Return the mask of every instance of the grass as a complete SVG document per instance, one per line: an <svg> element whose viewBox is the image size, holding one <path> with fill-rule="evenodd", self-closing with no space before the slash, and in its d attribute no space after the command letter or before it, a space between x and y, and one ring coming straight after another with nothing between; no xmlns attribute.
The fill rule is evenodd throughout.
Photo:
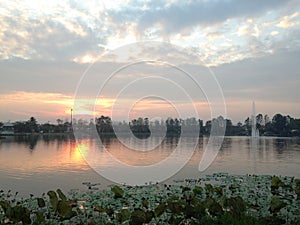
<svg viewBox="0 0 300 225"><path fill-rule="evenodd" d="M91 225L96 224L179 224L259 224L291 224L295 225L300 224L300 180L292 177L263 176L249 175L234 176L222 173L217 173L197 180L193 179L177 180L175 185L159 184L144 186L113 186L105 190L98 190L98 184L83 183L88 187L87 191L71 190L67 196L59 189L55 191L49 191L41 196L31 196L27 198L18 198L16 194L1 192L0 197L0 224L87 224Z"/></svg>

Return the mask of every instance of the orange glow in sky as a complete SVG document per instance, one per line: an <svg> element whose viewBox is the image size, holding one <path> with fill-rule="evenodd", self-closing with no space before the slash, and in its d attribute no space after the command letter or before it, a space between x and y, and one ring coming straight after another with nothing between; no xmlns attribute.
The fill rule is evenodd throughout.
<svg viewBox="0 0 300 225"><path fill-rule="evenodd" d="M15 116L19 120L27 120L29 117L34 116L39 120L44 118L48 120L51 119L54 121L59 118L64 118L69 119L71 112L71 108L73 108L73 115L80 116L85 116L90 118L103 115L108 116L112 115L111 111L114 110L113 112L114 118L120 118L120 120L128 118L131 119L139 117L146 117L150 118L157 117L167 117L171 116L178 117L177 109L182 108L183 110L187 103L176 103L175 106L169 102L159 99L143 99L132 105L130 99L124 99L118 100L118 104L114 105L116 100L109 98L101 97L96 100L87 98L82 98L76 99L76 104L74 104L73 96L56 93L15 92L13 93L0 95L0 106L4 108L10 109L9 115L12 116L11 121ZM194 103L199 111L201 107L202 112L207 111L208 107L207 103L203 102Z"/></svg>

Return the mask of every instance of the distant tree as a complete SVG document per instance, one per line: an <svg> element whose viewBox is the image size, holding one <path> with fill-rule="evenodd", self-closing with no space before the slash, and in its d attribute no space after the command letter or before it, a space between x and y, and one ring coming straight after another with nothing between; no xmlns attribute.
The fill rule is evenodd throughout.
<svg viewBox="0 0 300 225"><path fill-rule="evenodd" d="M280 114L276 114L272 119L272 125L273 131L276 135L281 136L290 136L290 125L289 121L287 117Z"/></svg>
<svg viewBox="0 0 300 225"><path fill-rule="evenodd" d="M256 127L259 131L259 135L260 134L264 133L265 124L264 122L264 118L262 114L258 114L256 117Z"/></svg>
<svg viewBox="0 0 300 225"><path fill-rule="evenodd" d="M291 132L292 136L300 136L300 119L291 118L290 123Z"/></svg>
<svg viewBox="0 0 300 225"><path fill-rule="evenodd" d="M230 119L226 119L226 128L225 135L228 136L232 134L233 132L233 125L231 120Z"/></svg>
<svg viewBox="0 0 300 225"><path fill-rule="evenodd" d="M32 117L29 119L30 120L26 122L27 127L28 125L29 131L30 132L38 132L38 127L37 120L33 117Z"/></svg>
<svg viewBox="0 0 300 225"><path fill-rule="evenodd" d="M63 120L62 119L58 119L56 120L58 125L59 125L63 124Z"/></svg>
<svg viewBox="0 0 300 225"><path fill-rule="evenodd" d="M149 126L149 118L144 118L144 124L145 126Z"/></svg>
<svg viewBox="0 0 300 225"><path fill-rule="evenodd" d="M154 124L157 128L160 124L159 120L155 120L154 123Z"/></svg>
<svg viewBox="0 0 300 225"><path fill-rule="evenodd" d="M150 133L149 123L149 119L148 118L144 118L140 117L137 119L133 119L129 125L132 132L135 135L139 138L149 137Z"/></svg>
<svg viewBox="0 0 300 225"><path fill-rule="evenodd" d="M106 116L102 116L104 115L100 116L102 117L96 118L96 123L97 129L100 134L107 133L113 133L112 122L110 117Z"/></svg>
<svg viewBox="0 0 300 225"><path fill-rule="evenodd" d="M270 119L268 115L266 113L264 116L264 121L265 125L268 123L270 123Z"/></svg>
<svg viewBox="0 0 300 225"><path fill-rule="evenodd" d="M258 114L256 117L257 128L259 128L264 125L264 119L262 114Z"/></svg>
<svg viewBox="0 0 300 225"><path fill-rule="evenodd" d="M17 133L24 133L28 132L28 129L25 123L26 122L22 122L18 121L16 123L15 121L14 127L14 131Z"/></svg>
<svg viewBox="0 0 300 225"><path fill-rule="evenodd" d="M238 122L236 126L232 125L231 130L231 131L230 135L237 136L243 136L248 135L248 133L245 129L245 126L243 126L242 122Z"/></svg>
<svg viewBox="0 0 300 225"><path fill-rule="evenodd" d="M40 128L43 133L54 133L55 131L56 126L48 122L46 123L41 125Z"/></svg>
<svg viewBox="0 0 300 225"><path fill-rule="evenodd" d="M300 130L300 119L291 118L290 125L291 125L291 129L295 129Z"/></svg>
<svg viewBox="0 0 300 225"><path fill-rule="evenodd" d="M249 135L251 131L251 121L249 117L248 116L244 122L245 126L245 129L248 134Z"/></svg>
<svg viewBox="0 0 300 225"><path fill-rule="evenodd" d="M205 124L204 133L205 135L209 135L211 130L212 122L213 121L209 120L208 121L207 120Z"/></svg>
<svg viewBox="0 0 300 225"><path fill-rule="evenodd" d="M90 129L94 128L95 125L93 121L95 120L91 119L90 120L89 125L88 125Z"/></svg>
<svg viewBox="0 0 300 225"><path fill-rule="evenodd" d="M200 130L199 131L199 136L203 136L204 135L204 131L203 120L199 119L198 120L198 125Z"/></svg>

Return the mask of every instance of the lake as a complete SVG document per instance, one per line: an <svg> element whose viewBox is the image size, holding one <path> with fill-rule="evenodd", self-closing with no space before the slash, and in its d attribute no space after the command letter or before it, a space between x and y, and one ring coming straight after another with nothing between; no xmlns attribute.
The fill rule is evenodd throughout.
<svg viewBox="0 0 300 225"><path fill-rule="evenodd" d="M61 188L62 190L79 189L84 190L88 188L81 183L84 182L101 183L100 187L104 188L108 185L112 183L95 172L88 164L82 156L82 142L79 143L72 139L65 136L17 136L0 139L0 189L7 191L9 189L14 192L18 191L21 196L27 196L32 193L38 195L51 189ZM198 172L198 165L203 153L203 147L208 142L208 137L201 137L193 155L189 162L176 174L164 182L171 183L175 180L189 178L198 178L210 174L218 172L225 172L231 174L262 174L294 176L300 178L300 138L286 138L262 137L256 140L255 151L250 137L225 137L222 147L213 163L203 172ZM146 166L160 161L169 156L177 145L179 138L166 138L154 151L142 151L124 150L124 146L115 138L104 138L102 142L108 152L119 160L127 164L135 166ZM83 140L84 144L84 151L97 151L97 140L94 138L87 138ZM100 163L103 168L114 169L114 165L104 158L96 162ZM185 137L181 139L182 152L185 146L189 146L189 138ZM153 142L161 143L159 139L154 139ZM174 162L181 159L173 158ZM130 143L130 137L126 140Z"/></svg>

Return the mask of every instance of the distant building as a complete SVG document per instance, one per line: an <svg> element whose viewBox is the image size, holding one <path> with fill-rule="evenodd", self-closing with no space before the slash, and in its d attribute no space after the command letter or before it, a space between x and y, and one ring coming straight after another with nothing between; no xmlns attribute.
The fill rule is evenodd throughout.
<svg viewBox="0 0 300 225"><path fill-rule="evenodd" d="M0 130L0 134L3 135L13 135L15 133L14 130L14 124L9 122L6 123L5 122Z"/></svg>

